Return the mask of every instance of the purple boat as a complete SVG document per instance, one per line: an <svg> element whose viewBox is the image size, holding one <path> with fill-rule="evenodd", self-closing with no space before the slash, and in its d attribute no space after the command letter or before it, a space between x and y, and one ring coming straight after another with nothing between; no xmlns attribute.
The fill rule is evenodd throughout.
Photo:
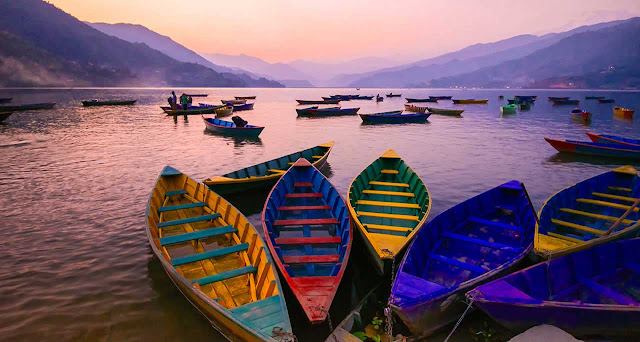
<svg viewBox="0 0 640 342"><path fill-rule="evenodd" d="M469 292L466 297L474 299L474 304L501 324L514 331L522 331L539 324L552 324L576 336L598 335L603 336L635 336L634 341L640 333L640 256L640 239L636 238L597 246L553 259L533 266L481 286Z"/></svg>

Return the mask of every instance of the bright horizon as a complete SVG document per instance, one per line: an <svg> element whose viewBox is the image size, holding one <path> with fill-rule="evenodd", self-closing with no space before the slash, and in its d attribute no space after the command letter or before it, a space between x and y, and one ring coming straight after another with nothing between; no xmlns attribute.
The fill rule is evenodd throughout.
<svg viewBox="0 0 640 342"><path fill-rule="evenodd" d="M263 1L253 0L214 3L208 0L195 0L188 2L191 6L167 0L51 0L49 2L83 21L95 22L140 24L199 53L244 54L261 58L269 62L288 62L299 59L327 62L348 60L361 57L388 57L402 63L432 57L478 43L488 43L524 34L542 34L565 31L584 25L640 16L640 0L616 0L605 2L598 0L568 0L561 3L552 0L528 1L489 0L482 2L470 0L457 0L454 6L449 0L433 0L428 3L418 0L411 0L401 4L378 0L326 1L312 4L306 1L284 0ZM174 20L166 20L169 13Z"/></svg>

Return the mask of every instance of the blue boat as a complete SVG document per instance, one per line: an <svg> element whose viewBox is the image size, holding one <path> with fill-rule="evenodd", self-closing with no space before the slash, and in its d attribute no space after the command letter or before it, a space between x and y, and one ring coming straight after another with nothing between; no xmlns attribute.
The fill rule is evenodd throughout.
<svg viewBox="0 0 640 342"><path fill-rule="evenodd" d="M585 132L593 142L598 143L613 144L622 145L635 146L640 147L640 140L636 139L632 139L618 136L603 134L596 134L589 132Z"/></svg>
<svg viewBox="0 0 640 342"><path fill-rule="evenodd" d="M251 136L256 137L260 135L264 128L263 126L247 125L243 127L237 127L235 123L228 121L218 119L214 118L207 118L203 117L204 122L207 130L213 132L226 134L230 135L234 135Z"/></svg>
<svg viewBox="0 0 640 342"><path fill-rule="evenodd" d="M631 239L597 246L553 259L547 262L538 264L476 288L467 294L467 298L473 298L474 305L511 330L519 332L541 324L549 324L560 328L576 336L613 336L624 335L630 337L629 341L636 339L640 333L640 265L640 239Z"/></svg>
<svg viewBox="0 0 640 342"><path fill-rule="evenodd" d="M330 108L314 108L296 109L298 116L310 116L312 117L327 116L356 115L360 108L348 108L332 107Z"/></svg>
<svg viewBox="0 0 640 342"><path fill-rule="evenodd" d="M233 105L233 111L235 112L240 111L253 110L254 106L254 103L247 103L245 104Z"/></svg>
<svg viewBox="0 0 640 342"><path fill-rule="evenodd" d="M428 336L440 328L458 319L467 306L462 301L466 292L481 284L513 271L532 249L535 225L535 214L520 183L516 181L510 181L463 202L441 213L419 230L400 265L391 292L391 307L416 337Z"/></svg>
<svg viewBox="0 0 640 342"><path fill-rule="evenodd" d="M393 112L389 112L370 114L359 114L361 118L364 123L373 123L371 124L380 123L420 123L425 122L432 113L414 113L402 114L402 111L395 111Z"/></svg>
<svg viewBox="0 0 640 342"><path fill-rule="evenodd" d="M326 320L330 307L346 268L353 240L351 222L345 201L329 181L313 166L305 158L299 158L280 179L271 191L265 204L262 217L264 233L270 251L277 266L312 324L319 324Z"/></svg>
<svg viewBox="0 0 640 342"><path fill-rule="evenodd" d="M622 158L640 160L640 146L624 145L578 141L570 140L560 140L548 138L544 139L553 147L560 152L602 156L609 157Z"/></svg>
<svg viewBox="0 0 640 342"><path fill-rule="evenodd" d="M555 106L556 105L578 105L580 102L580 100L574 100L569 99L565 100L553 100Z"/></svg>

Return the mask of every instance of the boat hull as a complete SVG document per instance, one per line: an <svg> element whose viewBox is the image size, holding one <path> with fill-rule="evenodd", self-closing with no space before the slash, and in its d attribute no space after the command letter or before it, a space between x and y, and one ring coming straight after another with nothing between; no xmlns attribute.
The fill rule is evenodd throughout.
<svg viewBox="0 0 640 342"><path fill-rule="evenodd" d="M512 114L516 114L517 110L517 106L515 105L509 105L507 106L502 106L500 110L503 115Z"/></svg>
<svg viewBox="0 0 640 342"><path fill-rule="evenodd" d="M301 105L307 105L326 104L337 104L342 100L340 99L331 99L327 100L295 100Z"/></svg>
<svg viewBox="0 0 640 342"><path fill-rule="evenodd" d="M474 100L471 99L467 100L452 100L454 104L484 104L488 103L488 99L478 100Z"/></svg>
<svg viewBox="0 0 640 342"><path fill-rule="evenodd" d="M138 100L127 100L125 101L82 101L82 103L84 107L105 106L110 106L129 105L133 105Z"/></svg>
<svg viewBox="0 0 640 342"><path fill-rule="evenodd" d="M182 109L174 110L173 110L169 107L161 107L165 113L166 114L171 116L182 115L192 115L213 114L218 109L223 107L225 106L212 106L208 107L204 107L195 109L180 110Z"/></svg>
<svg viewBox="0 0 640 342"><path fill-rule="evenodd" d="M424 107L407 104L405 106L405 110L410 112L419 113L425 113L428 109L428 107Z"/></svg>
<svg viewBox="0 0 640 342"><path fill-rule="evenodd" d="M203 118L205 125L207 131L229 135L245 136L258 137L264 129L264 126L258 126L248 125L244 127L239 127L235 126L232 122L222 120L207 118Z"/></svg>
<svg viewBox="0 0 640 342"><path fill-rule="evenodd" d="M618 107L614 107L613 111L615 115L623 117L629 119L633 118L634 112L636 111Z"/></svg>
<svg viewBox="0 0 640 342"><path fill-rule="evenodd" d="M588 142L584 142L565 140L561 140L546 138L544 139L553 147L560 152L581 154L590 155L611 157L635 159L640 159L640 148L629 146L618 146L611 144L604 144Z"/></svg>
<svg viewBox="0 0 640 342"><path fill-rule="evenodd" d="M418 103L427 102L436 103L438 100L434 98L419 99L415 98L406 98L406 101L409 103Z"/></svg>
<svg viewBox="0 0 640 342"><path fill-rule="evenodd" d="M233 105L233 110L234 112L241 111L253 110L254 108L254 103L247 103L245 104Z"/></svg>
<svg viewBox="0 0 640 342"><path fill-rule="evenodd" d="M587 136L595 143L612 144L624 145L640 147L640 140L632 139L621 137L609 135L593 134L595 133L586 132Z"/></svg>
<svg viewBox="0 0 640 342"><path fill-rule="evenodd" d="M0 106L0 112L14 112L19 111L38 110L53 109L56 104L57 103L42 103L38 104L28 104L24 105L8 106Z"/></svg>
<svg viewBox="0 0 640 342"><path fill-rule="evenodd" d="M363 122L372 124L381 123L393 124L396 123L421 123L425 122L431 114L429 113L416 113L412 114L397 114L393 115L375 114L359 114Z"/></svg>
<svg viewBox="0 0 640 342"><path fill-rule="evenodd" d="M580 100L554 100L554 105L578 105L580 102Z"/></svg>
<svg viewBox="0 0 640 342"><path fill-rule="evenodd" d="M298 116L320 117L327 116L333 116L352 115L356 115L360 108L350 108L346 109L315 109L298 111Z"/></svg>
<svg viewBox="0 0 640 342"><path fill-rule="evenodd" d="M465 111L463 110L458 110L442 109L430 107L427 107L427 109L430 113L443 115L456 116L461 116L461 114Z"/></svg>
<svg viewBox="0 0 640 342"><path fill-rule="evenodd" d="M236 96L235 99L238 100L251 100L256 99L256 96Z"/></svg>

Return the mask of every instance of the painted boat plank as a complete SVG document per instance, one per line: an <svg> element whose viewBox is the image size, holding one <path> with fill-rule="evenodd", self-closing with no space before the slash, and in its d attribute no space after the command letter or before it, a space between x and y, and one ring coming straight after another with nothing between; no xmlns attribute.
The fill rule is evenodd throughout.
<svg viewBox="0 0 640 342"><path fill-rule="evenodd" d="M300 256L284 256L283 261L287 264L315 263L335 263L339 261L340 257L339 255L302 255Z"/></svg>
<svg viewBox="0 0 640 342"><path fill-rule="evenodd" d="M182 234L163 237L159 239L160 244L164 246L174 244L182 243L194 240L202 239L216 236L231 233L237 232L237 229L230 225L226 226L195 231L190 233L186 233Z"/></svg>
<svg viewBox="0 0 640 342"><path fill-rule="evenodd" d="M171 263L175 266L179 266L185 264L211 258L248 250L249 246L249 243L244 243L236 245L219 249L196 254L183 257L180 257L171 259Z"/></svg>
<svg viewBox="0 0 640 342"><path fill-rule="evenodd" d="M390 182L374 181L370 181L369 184L372 185L388 186L397 187L402 187L409 188L410 186L409 184L403 183Z"/></svg>
<svg viewBox="0 0 640 342"><path fill-rule="evenodd" d="M167 191L165 194L165 197L172 196L187 194L187 191L182 189L180 190Z"/></svg>
<svg viewBox="0 0 640 342"><path fill-rule="evenodd" d="M236 269L229 271L216 274L198 279L192 280L192 283L198 283L200 286L212 283L217 282L236 277L245 275L251 273L255 273L257 270L257 268L252 266L248 266Z"/></svg>
<svg viewBox="0 0 640 342"><path fill-rule="evenodd" d="M360 200L355 203L358 205L367 205L376 206L391 207L404 208L415 209L419 209L421 208L418 204L412 203L389 202L382 201L362 200Z"/></svg>
<svg viewBox="0 0 640 342"><path fill-rule="evenodd" d="M284 206L278 207L279 212L280 211L292 211L311 210L331 210L331 206L325 205L317 205L315 206Z"/></svg>
<svg viewBox="0 0 640 342"><path fill-rule="evenodd" d="M318 219L302 219L280 220L275 220L273 224L276 226L299 225L314 225L333 224L337 224L340 222L334 218L320 218Z"/></svg>
<svg viewBox="0 0 640 342"><path fill-rule="evenodd" d="M158 212L164 212L176 210L191 209L189 208L205 207L206 205L205 203L199 202L195 202L193 203L189 203L180 205L170 206L163 207L158 209Z"/></svg>
<svg viewBox="0 0 640 342"><path fill-rule="evenodd" d="M602 220L606 220L609 221L614 222L618 221L619 217L616 217L598 214L567 208L559 208L560 211L572 214L584 216ZM637 221L634 221L626 219L625 219L621 222L628 225L633 223Z"/></svg>
<svg viewBox="0 0 640 342"><path fill-rule="evenodd" d="M285 195L285 198L321 198L324 196L320 193L291 193Z"/></svg>
<svg viewBox="0 0 640 342"><path fill-rule="evenodd" d="M388 191L374 190L363 190L362 193L367 194L368 194L391 196L413 197L415 197L415 193L405 192Z"/></svg>
<svg viewBox="0 0 640 342"><path fill-rule="evenodd" d="M488 241L471 237L450 232L446 232L441 234L444 238L445 237L458 240L463 241L474 244L491 248L505 251L513 253L518 253L520 249L514 247L498 243Z"/></svg>
<svg viewBox="0 0 640 342"><path fill-rule="evenodd" d="M468 220L475 223L490 226L497 227L505 229L512 230L519 232L524 232L524 229L521 227L502 223L484 219L476 217L469 217Z"/></svg>
<svg viewBox="0 0 640 342"><path fill-rule="evenodd" d="M341 237L303 237L299 238L276 238L275 241L278 245L295 244L338 244L342 241Z"/></svg>
<svg viewBox="0 0 640 342"><path fill-rule="evenodd" d="M170 221L161 222L156 225L160 228L172 226L192 223L197 222L208 221L216 219L222 216L218 213L214 213L216 214L209 214L195 217L191 217L183 219Z"/></svg>

